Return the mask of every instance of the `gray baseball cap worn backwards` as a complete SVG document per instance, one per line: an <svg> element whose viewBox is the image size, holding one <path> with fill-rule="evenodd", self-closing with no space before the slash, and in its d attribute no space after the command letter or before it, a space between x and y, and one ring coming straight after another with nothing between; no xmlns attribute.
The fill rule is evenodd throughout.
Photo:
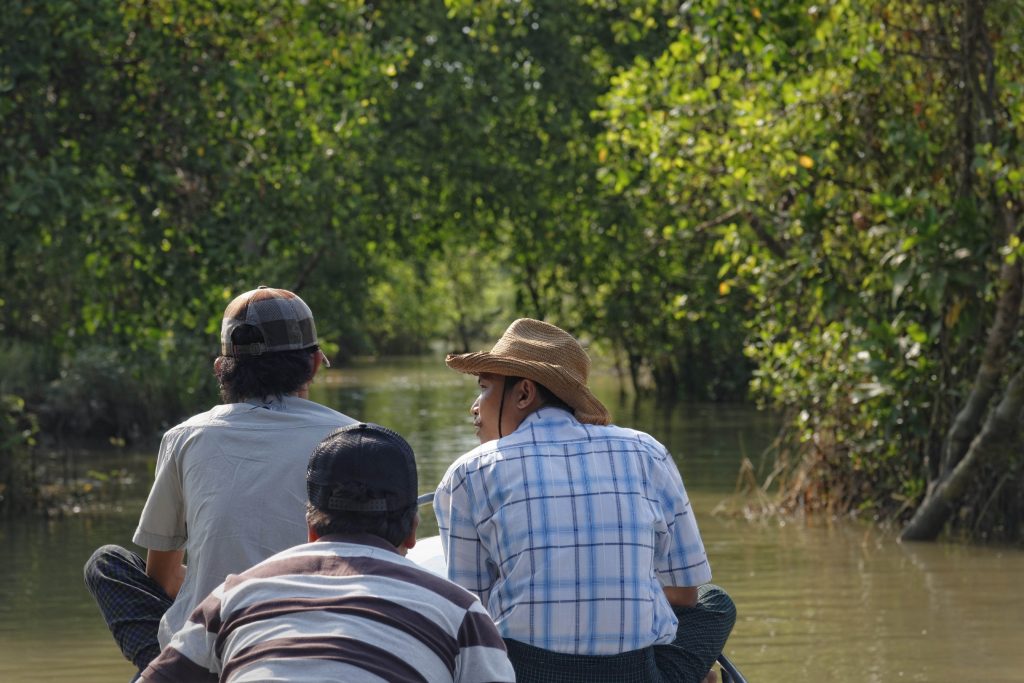
<svg viewBox="0 0 1024 683"><path fill-rule="evenodd" d="M403 437L388 428L372 423L356 423L336 430L320 442L310 457L307 472L307 491L309 502L313 507L327 511L386 513L402 511L416 505L418 481L413 450ZM351 494L353 490L366 491L370 499L353 500Z"/></svg>
<svg viewBox="0 0 1024 683"><path fill-rule="evenodd" d="M230 357L257 356L266 353L306 349L317 345L317 334L311 310L299 296L287 290L261 286L256 289L243 293L231 301L225 310L221 330L221 355ZM233 344L232 335L235 330L244 325L255 327L262 334L263 342L245 344Z"/></svg>

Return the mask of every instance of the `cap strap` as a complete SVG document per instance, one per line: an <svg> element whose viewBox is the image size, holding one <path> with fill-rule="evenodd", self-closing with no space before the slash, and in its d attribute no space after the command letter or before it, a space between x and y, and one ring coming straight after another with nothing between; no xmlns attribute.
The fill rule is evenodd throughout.
<svg viewBox="0 0 1024 683"><path fill-rule="evenodd" d="M331 496L328 500L327 508L331 510L338 511L369 512L386 512L390 510L386 500L380 499L362 502L354 502L344 497L338 496Z"/></svg>
<svg viewBox="0 0 1024 683"><path fill-rule="evenodd" d="M251 355L256 356L261 355L267 350L267 345L261 341L249 344L231 344L228 346L230 355L234 356L241 355Z"/></svg>

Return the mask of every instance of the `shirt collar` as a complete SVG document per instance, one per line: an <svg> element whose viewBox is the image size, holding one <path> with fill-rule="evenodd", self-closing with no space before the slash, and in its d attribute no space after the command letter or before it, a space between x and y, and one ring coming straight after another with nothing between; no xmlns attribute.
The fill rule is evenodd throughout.
<svg viewBox="0 0 1024 683"><path fill-rule="evenodd" d="M243 399L243 402L257 408L262 408L270 410L284 410L291 397L288 395L278 397L272 395L262 398L249 398Z"/></svg>
<svg viewBox="0 0 1024 683"><path fill-rule="evenodd" d="M537 423L541 422L550 423L556 423L560 422L570 425L576 425L580 424L572 413L564 409L549 406L545 406L535 411L526 417L515 431L519 431L528 427L530 423Z"/></svg>
<svg viewBox="0 0 1024 683"><path fill-rule="evenodd" d="M346 543L369 546L386 550L397 553L397 548L381 537L367 533L339 533L335 534L328 534L320 537L317 542L325 542Z"/></svg>

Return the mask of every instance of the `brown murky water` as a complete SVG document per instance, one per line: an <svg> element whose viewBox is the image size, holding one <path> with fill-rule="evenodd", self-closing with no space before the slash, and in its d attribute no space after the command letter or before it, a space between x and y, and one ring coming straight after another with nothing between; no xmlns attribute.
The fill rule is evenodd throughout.
<svg viewBox="0 0 1024 683"><path fill-rule="evenodd" d="M648 404L627 407L617 403L613 382L597 385L620 423L647 430L665 442L678 458L711 558L715 580L729 590L739 608L739 619L726 651L752 683L787 681L894 682L1024 681L1024 551L945 545L900 545L890 535L859 524L755 523L710 515L717 504L731 493L741 457L756 458L773 433L774 420L747 407L686 404L663 410ZM127 681L134 672L121 658L81 582L81 566L94 547L107 542L128 543L148 484L151 453L77 455L73 467L80 471L116 463L138 473L138 481L105 513L74 516L57 522L21 521L0 524L0 681ZM405 434L420 458L422 490L438 479L451 460L475 444L466 409L474 394L473 380L444 370L438 362L400 361L333 373L316 387L316 398L351 415L391 426ZM435 532L431 520L425 520L424 535Z"/></svg>

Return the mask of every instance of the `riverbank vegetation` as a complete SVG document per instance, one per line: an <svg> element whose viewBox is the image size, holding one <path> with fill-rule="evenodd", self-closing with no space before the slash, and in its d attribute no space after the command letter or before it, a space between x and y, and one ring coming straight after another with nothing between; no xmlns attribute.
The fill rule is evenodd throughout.
<svg viewBox="0 0 1024 683"><path fill-rule="evenodd" d="M32 418L42 429L97 430L121 438L158 428L213 399L208 374L223 306L233 295L261 282L295 289L311 304L335 361L362 354L424 352L433 340L455 349L482 348L517 315L545 318L572 330L615 361L634 389L677 399L754 399L789 416L773 468L759 474L786 510L827 514L854 513L902 525L906 539L935 539L943 530L975 539L1020 540L1024 523L1024 446L1019 428L1024 402L1024 353L1020 331L1024 154L1024 12L1019 3L856 2L599 0L245 3L14 1L0 19L0 223L0 320L5 406L4 448L11 448Z"/></svg>

